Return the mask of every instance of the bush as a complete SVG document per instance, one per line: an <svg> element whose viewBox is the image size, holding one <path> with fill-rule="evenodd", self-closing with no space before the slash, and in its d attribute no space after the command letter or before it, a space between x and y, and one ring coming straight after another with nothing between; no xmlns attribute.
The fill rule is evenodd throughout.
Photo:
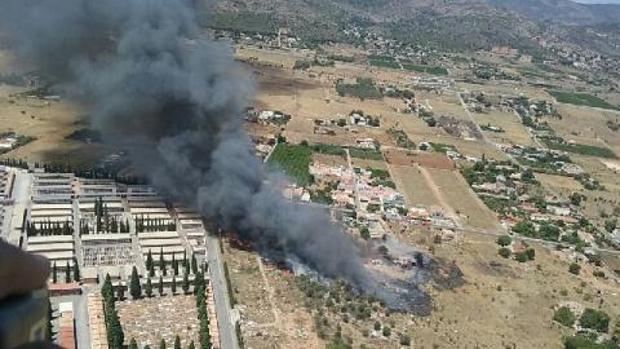
<svg viewBox="0 0 620 349"><path fill-rule="evenodd" d="M527 248L525 252L529 260L534 260L535 258L535 250L532 248Z"/></svg>
<svg viewBox="0 0 620 349"><path fill-rule="evenodd" d="M386 326L384 327L382 332L383 336L388 337L390 337L391 333L391 328L388 326Z"/></svg>
<svg viewBox="0 0 620 349"><path fill-rule="evenodd" d="M577 275L580 273L581 267L580 265L574 262L569 265L569 272L573 274Z"/></svg>
<svg viewBox="0 0 620 349"><path fill-rule="evenodd" d="M587 308L584 312L580 318L579 323L582 327L586 328L593 329L599 332L607 332L609 325L609 316L605 312L590 308Z"/></svg>
<svg viewBox="0 0 620 349"><path fill-rule="evenodd" d="M521 252L523 253L519 253L515 254L515 260L522 263L527 262L529 259L527 254L525 253L527 252Z"/></svg>
<svg viewBox="0 0 620 349"><path fill-rule="evenodd" d="M503 247L510 245L512 242L512 241L511 237L507 235L504 235L497 238L497 244Z"/></svg>
<svg viewBox="0 0 620 349"><path fill-rule="evenodd" d="M403 346L410 346L411 342L411 338L407 335L401 335L400 340L400 345Z"/></svg>
<svg viewBox="0 0 620 349"><path fill-rule="evenodd" d="M572 327L576 320L576 316L574 314L569 308L564 306L556 310L554 315L553 320L567 327Z"/></svg>
<svg viewBox="0 0 620 349"><path fill-rule="evenodd" d="M564 343L564 348L567 349L617 349L618 347L612 343L607 342L602 344L597 343L592 339L588 338L584 336L576 335L578 336L569 337L565 338Z"/></svg>
<svg viewBox="0 0 620 349"><path fill-rule="evenodd" d="M511 256L512 252L507 248L503 247L498 250L498 254L504 258L509 258Z"/></svg>

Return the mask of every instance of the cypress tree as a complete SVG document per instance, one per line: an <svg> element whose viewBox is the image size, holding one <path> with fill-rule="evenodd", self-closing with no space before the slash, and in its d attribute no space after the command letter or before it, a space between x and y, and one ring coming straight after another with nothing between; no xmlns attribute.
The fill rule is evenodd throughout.
<svg viewBox="0 0 620 349"><path fill-rule="evenodd" d="M189 349L195 349L195 345L193 340L192 340L189 345L188 348Z"/></svg>
<svg viewBox="0 0 620 349"><path fill-rule="evenodd" d="M183 277L182 284L182 289L184 293L184 294L188 294L190 284L189 283L188 273L186 272L185 272Z"/></svg>
<svg viewBox="0 0 620 349"><path fill-rule="evenodd" d="M173 295L176 294L176 276L173 276L172 279L171 290Z"/></svg>
<svg viewBox="0 0 620 349"><path fill-rule="evenodd" d="M135 338L132 338L128 347L128 349L138 349L138 346L136 341Z"/></svg>
<svg viewBox="0 0 620 349"><path fill-rule="evenodd" d="M130 282L130 293L133 299L139 299L142 295L140 280L139 276L137 272L137 268L135 266L132 268L132 272Z"/></svg>
<svg viewBox="0 0 620 349"><path fill-rule="evenodd" d="M149 276L152 277L154 276L154 264L153 262L151 250L149 249L146 260L146 267L149 273Z"/></svg>
<svg viewBox="0 0 620 349"><path fill-rule="evenodd" d="M198 272L197 262L196 258L194 254L192 254L191 263L191 265L192 273L195 274Z"/></svg>
<svg viewBox="0 0 620 349"><path fill-rule="evenodd" d="M148 298L151 298L153 294L152 293L152 285L150 277L149 279L148 277L145 288L145 293Z"/></svg>
<svg viewBox="0 0 620 349"><path fill-rule="evenodd" d="M106 276L103 284L101 289L101 293L103 298L106 303L106 304L113 303L114 297L114 292L113 287L111 282L111 278L109 274L106 274Z"/></svg>
<svg viewBox="0 0 620 349"><path fill-rule="evenodd" d="M162 349L166 349L166 345L164 340L163 337L160 341L160 344L159 348Z"/></svg>
<svg viewBox="0 0 620 349"><path fill-rule="evenodd" d="M74 259L74 279L77 283L78 282L81 280L80 271L78 264L76 259Z"/></svg>
<svg viewBox="0 0 620 349"><path fill-rule="evenodd" d="M175 253L173 253L172 256L172 267L174 271L174 276L179 275L179 272L178 263L175 258Z"/></svg>
<svg viewBox="0 0 620 349"><path fill-rule="evenodd" d="M163 250L163 248L160 249L159 261L159 265L160 269L164 276L168 275L167 274L166 267L164 259Z"/></svg>
<svg viewBox="0 0 620 349"><path fill-rule="evenodd" d="M52 272L52 280L54 284L57 283L57 269L56 262L53 263Z"/></svg>
<svg viewBox="0 0 620 349"><path fill-rule="evenodd" d="M175 337L174 344L174 349L181 349L180 337L178 335Z"/></svg>
<svg viewBox="0 0 620 349"><path fill-rule="evenodd" d="M160 296L163 296L164 292L163 287L164 286L163 281L163 277L160 275L158 287L158 291Z"/></svg>
<svg viewBox="0 0 620 349"><path fill-rule="evenodd" d="M69 262L66 263L65 277L65 281L66 283L70 283L71 281L71 268Z"/></svg>

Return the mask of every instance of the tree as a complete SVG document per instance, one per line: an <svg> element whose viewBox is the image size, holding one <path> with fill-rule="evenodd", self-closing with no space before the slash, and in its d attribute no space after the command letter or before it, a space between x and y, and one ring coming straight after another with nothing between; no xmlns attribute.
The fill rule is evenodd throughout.
<svg viewBox="0 0 620 349"><path fill-rule="evenodd" d="M166 349L166 344L163 338L160 340L160 344L159 348L162 349Z"/></svg>
<svg viewBox="0 0 620 349"><path fill-rule="evenodd" d="M54 284L57 283L57 269L56 262L53 263L52 272L52 280Z"/></svg>
<svg viewBox="0 0 620 349"><path fill-rule="evenodd" d="M163 287L164 286L163 281L163 277L161 276L160 275L158 287L158 292L160 296L163 296L164 292Z"/></svg>
<svg viewBox="0 0 620 349"><path fill-rule="evenodd" d="M507 247L503 247L499 249L498 252L499 255L504 258L509 258L511 255L512 254L510 249L506 248Z"/></svg>
<svg viewBox="0 0 620 349"><path fill-rule="evenodd" d="M583 313L579 320L580 326L586 328L593 329L599 332L603 332L603 333L608 331L609 323L610 318L605 312L590 308L586 308Z"/></svg>
<svg viewBox="0 0 620 349"><path fill-rule="evenodd" d="M51 303L48 298L48 322L46 338L47 341L51 342L53 338L52 322L53 318L53 311Z"/></svg>
<svg viewBox="0 0 620 349"><path fill-rule="evenodd" d="M119 284L117 288L117 299L120 301L124 300L124 286L120 284Z"/></svg>
<svg viewBox="0 0 620 349"><path fill-rule="evenodd" d="M564 306L557 309L554 314L553 320L567 327L572 327L576 320L576 317L572 311L568 307Z"/></svg>
<svg viewBox="0 0 620 349"><path fill-rule="evenodd" d="M176 294L176 276L175 274L172 278L171 290L173 295Z"/></svg>
<svg viewBox="0 0 620 349"><path fill-rule="evenodd" d="M139 276L137 270L135 266L132 268L132 272L130 282L130 293L133 299L139 299L142 295L141 285Z"/></svg>
<svg viewBox="0 0 620 349"><path fill-rule="evenodd" d="M146 260L145 265L146 263L146 269L147 269L149 273L149 277L153 277L154 275L154 262L153 262L151 250L149 249Z"/></svg>
<svg viewBox="0 0 620 349"><path fill-rule="evenodd" d="M535 255L536 253L534 249L530 247L526 249L525 253L530 261L535 259Z"/></svg>
<svg viewBox="0 0 620 349"><path fill-rule="evenodd" d="M106 276L103 284L101 289L101 293L104 300L106 304L108 304L113 303L114 299L114 290L111 282L111 278L109 274L106 274Z"/></svg>
<svg viewBox="0 0 620 349"><path fill-rule="evenodd" d="M70 283L71 281L71 268L69 263L68 260L66 264L65 275L65 281L66 283Z"/></svg>
<svg viewBox="0 0 620 349"><path fill-rule="evenodd" d="M182 282L182 289L184 293L184 294L188 294L189 290L189 286L190 286L189 282L188 273L189 272L185 271Z"/></svg>
<svg viewBox="0 0 620 349"><path fill-rule="evenodd" d="M573 274L577 275L580 273L581 267L580 265L574 262L569 265L569 272Z"/></svg>
<svg viewBox="0 0 620 349"><path fill-rule="evenodd" d="M360 234L363 239L365 240L369 240L371 236L370 235L369 229L366 227L362 227L360 230Z"/></svg>
<svg viewBox="0 0 620 349"><path fill-rule="evenodd" d="M77 283L78 282L82 279L81 278L79 266L77 262L78 261L74 259L74 270L73 268L74 279Z"/></svg>
<svg viewBox="0 0 620 349"><path fill-rule="evenodd" d="M138 349L138 346L136 341L135 338L132 338L128 347L128 349Z"/></svg>
<svg viewBox="0 0 620 349"><path fill-rule="evenodd" d="M381 323L378 321L377 320L374 324L374 329L375 331L379 331L381 328Z"/></svg>
<svg viewBox="0 0 620 349"><path fill-rule="evenodd" d="M400 345L403 346L410 346L411 342L411 340L410 336L406 335L401 335L400 340Z"/></svg>
<svg viewBox="0 0 620 349"><path fill-rule="evenodd" d="M174 349L181 349L180 337L177 335L176 337L175 335L174 345Z"/></svg>
<svg viewBox="0 0 620 349"><path fill-rule="evenodd" d="M166 266L165 264L163 252L163 248L160 249L159 262L159 267L164 276L166 276L167 275Z"/></svg>
<svg viewBox="0 0 620 349"><path fill-rule="evenodd" d="M528 255L524 252L520 252L522 253L516 253L515 256L515 260L517 260L519 262L523 263L528 261Z"/></svg>
<svg viewBox="0 0 620 349"><path fill-rule="evenodd" d="M179 275L179 271L178 262L175 257L175 253L173 253L172 256L172 267L174 271L174 276L175 276Z"/></svg>
<svg viewBox="0 0 620 349"><path fill-rule="evenodd" d="M195 256L196 255L192 254L191 263L192 274L196 274L198 271L197 261Z"/></svg>
<svg viewBox="0 0 620 349"><path fill-rule="evenodd" d="M190 342L190 343L188 347L188 349L195 349L195 345L193 340L191 341Z"/></svg>
<svg viewBox="0 0 620 349"><path fill-rule="evenodd" d="M148 298L151 298L153 295L152 285L150 277L147 280L145 288L145 293Z"/></svg>
<svg viewBox="0 0 620 349"><path fill-rule="evenodd" d="M384 326L382 332L383 336L388 337L390 337L391 333L391 328L388 326Z"/></svg>
<svg viewBox="0 0 620 349"><path fill-rule="evenodd" d="M617 219L609 219L604 222L604 224L605 230L610 233L611 233L616 229L617 225Z"/></svg>
<svg viewBox="0 0 620 349"><path fill-rule="evenodd" d="M497 238L497 244L503 247L505 247L511 244L512 242L512 238L508 235L503 235Z"/></svg>

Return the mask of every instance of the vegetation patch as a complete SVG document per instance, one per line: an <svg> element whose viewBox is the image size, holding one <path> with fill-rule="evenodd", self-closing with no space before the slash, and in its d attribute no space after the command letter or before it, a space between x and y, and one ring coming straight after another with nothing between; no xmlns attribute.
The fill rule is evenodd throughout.
<svg viewBox="0 0 620 349"><path fill-rule="evenodd" d="M620 107L612 105L606 101L600 98L586 93L568 92L566 91L550 90L549 93L556 98L558 102L576 105L596 107L600 108L616 110L620 110Z"/></svg>
<svg viewBox="0 0 620 349"><path fill-rule="evenodd" d="M448 75L448 70L445 68L439 66L435 66L421 65L410 63L403 63L403 68L406 70L419 72L434 75L441 76Z"/></svg>
<svg viewBox="0 0 620 349"><path fill-rule="evenodd" d="M277 24L271 14L267 13L260 13L245 11L244 12L228 13L218 13L213 15L210 20L209 25L212 28L222 30L227 30L237 32L268 34L273 34L277 33Z"/></svg>
<svg viewBox="0 0 620 349"><path fill-rule="evenodd" d="M373 80L369 78L364 78L358 77L355 84L351 84L345 83L340 79L336 84L336 90L340 96L345 96L356 97L362 99L381 99L383 96L381 91L375 84Z"/></svg>
<svg viewBox="0 0 620 349"><path fill-rule="evenodd" d="M351 157L362 159L373 160L383 160L383 156L379 150L367 149L354 148L350 148L349 151Z"/></svg>
<svg viewBox="0 0 620 349"><path fill-rule="evenodd" d="M289 176L294 179L297 184L301 186L307 186L313 183L313 178L309 171L309 165L311 161L312 153L312 149L305 145L293 145L285 143L279 143L274 150L268 162L269 167L281 170Z"/></svg>

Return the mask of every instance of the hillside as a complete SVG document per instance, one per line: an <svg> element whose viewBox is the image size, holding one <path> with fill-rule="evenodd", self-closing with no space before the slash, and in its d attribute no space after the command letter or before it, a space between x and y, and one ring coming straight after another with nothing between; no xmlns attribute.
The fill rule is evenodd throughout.
<svg viewBox="0 0 620 349"><path fill-rule="evenodd" d="M505 8L519 13L534 21L555 23L565 25L594 25L620 23L620 5L606 4L582 4L567 0L488 0L490 4L501 8Z"/></svg>
<svg viewBox="0 0 620 349"><path fill-rule="evenodd" d="M216 28L275 33L278 27L287 27L306 42L315 43L327 41L346 41L351 39L343 36L343 29L355 26L378 33L383 36L411 43L428 45L446 50L467 50L488 49L494 46L503 45L511 46L533 54L540 54L540 46L532 38L553 36L569 43L611 55L620 55L620 49L614 44L615 40L606 41L607 30L615 31L615 22L620 21L620 5L584 5L565 0L290 0L216 0L211 6L214 14L208 21L209 25Z"/></svg>

